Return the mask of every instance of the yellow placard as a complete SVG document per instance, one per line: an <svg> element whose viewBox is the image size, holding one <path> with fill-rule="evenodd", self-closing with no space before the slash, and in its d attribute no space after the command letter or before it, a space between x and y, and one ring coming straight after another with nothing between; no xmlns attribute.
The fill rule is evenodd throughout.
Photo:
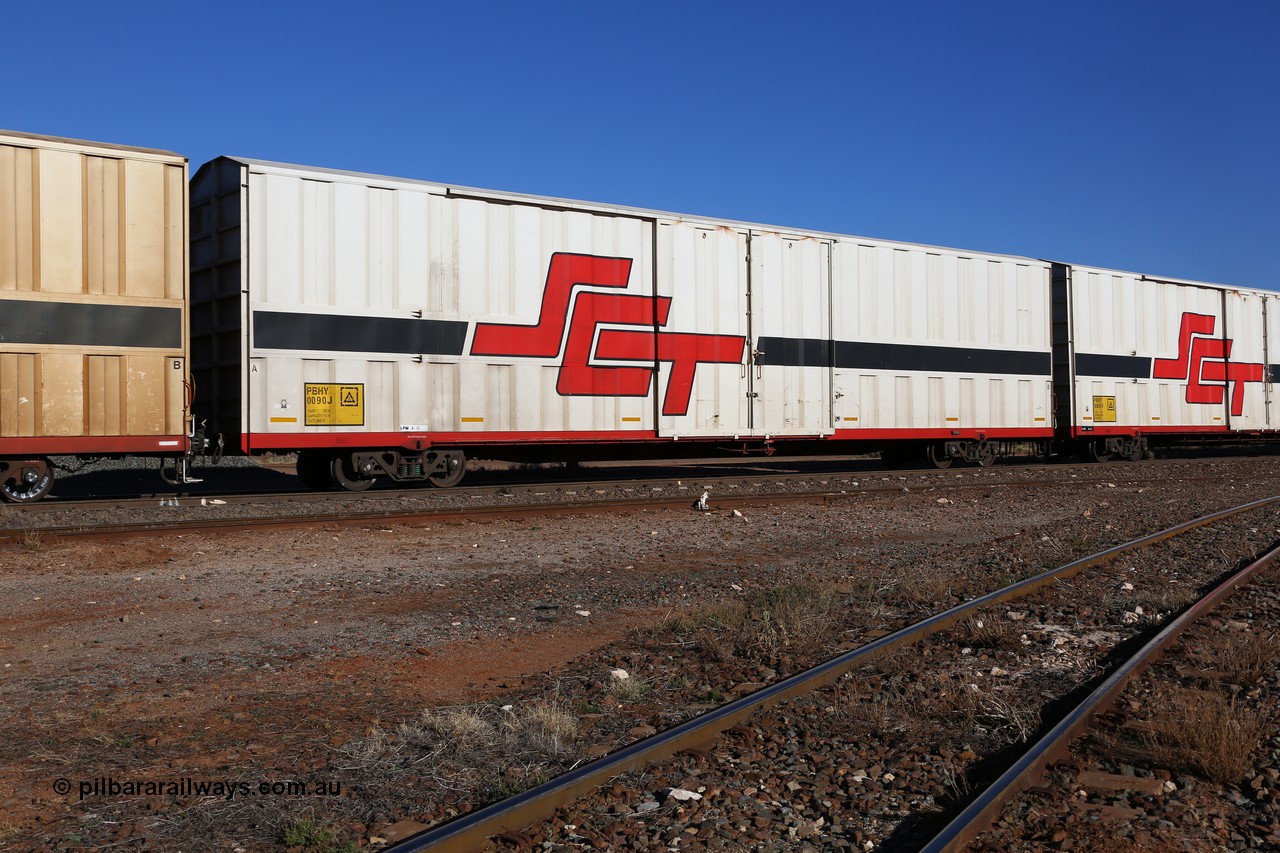
<svg viewBox="0 0 1280 853"><path fill-rule="evenodd" d="M305 425L310 426L359 426L364 424L364 401L363 384L329 384L305 383Z"/></svg>
<svg viewBox="0 0 1280 853"><path fill-rule="evenodd" d="M1115 423L1117 419L1116 412L1116 396L1098 396L1096 395L1092 397L1093 403L1093 422Z"/></svg>

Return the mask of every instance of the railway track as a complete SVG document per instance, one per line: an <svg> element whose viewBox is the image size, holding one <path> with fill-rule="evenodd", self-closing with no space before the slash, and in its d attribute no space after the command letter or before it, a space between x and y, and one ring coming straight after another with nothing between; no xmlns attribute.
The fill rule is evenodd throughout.
<svg viewBox="0 0 1280 853"><path fill-rule="evenodd" d="M492 836L518 837L523 828L546 819L558 809L618 776L682 751L705 752L725 731L746 731L745 724L752 715L837 683L870 661L886 657L997 604L1005 604L1051 587L1059 587L1086 569L1229 518L1278 503L1275 496L1202 517L1071 562L937 614L685 722L633 744L576 770L490 806L457 818L391 847L398 853L427 849L449 851L479 850ZM1119 664L1085 704L1069 713L1051 730L1052 737L1038 742L1023 759L1016 761L991 789L983 793L926 847L931 850L953 850L972 838L997 810L1005 798L1039 773L1047 757L1060 754L1063 747L1097 711L1100 702L1113 696L1138 670L1139 662ZM1242 581L1271 562L1274 552L1223 584L1158 634L1143 650L1143 656L1167 646L1181 629Z"/></svg>
<svg viewBox="0 0 1280 853"><path fill-rule="evenodd" d="M714 508L731 509L770 503L806 502L827 503L867 495L914 490L947 492L975 488L1032 488L1068 483L1074 487L1109 485L1119 480L1129 486L1168 482L1168 473L1153 470L1140 477L1130 468L1098 470L1097 465L1080 467L1086 476L1059 468L982 469L961 473L920 472L913 478L898 472L796 474L792 472L670 479L600 479L494 485L457 490L388 489L359 493L333 492L260 492L217 495L165 495L61 501L4 507L0 544L73 539L86 540L331 525L410 524L462 519L475 520L531 515L685 508L705 492ZM1213 475L1185 475L1177 478L1188 483L1219 480ZM44 519L74 517L73 523L44 523ZM208 513L232 509L236 514L209 518ZM118 520L121 513L134 513L133 520ZM288 511L299 506L306 512Z"/></svg>
<svg viewBox="0 0 1280 853"><path fill-rule="evenodd" d="M1143 483L1168 480L1163 461L1135 466L1130 463L1007 464L988 468L963 467L941 470L930 468L890 469L873 460L857 459L838 463L826 458L796 460L732 463L683 463L672 466L601 466L581 470L571 477L563 471L478 472L464 487L440 491L425 485L405 488L377 487L363 492L313 491L303 488L238 488L232 492L206 486L159 492L107 493L76 497L53 496L30 504L0 504L6 516L21 517L111 508L185 508L227 504L313 504L337 501L361 502L447 500L458 495L483 497L554 492L571 493L601 488L616 489L674 488L683 483L690 488L716 489L725 484L744 485L763 484L787 479L806 480L831 479L871 484L888 480L914 487L951 484L958 480L1024 484L1040 483L1066 478L1082 484L1120 480ZM273 470L293 484L292 467L274 466ZM1170 465L1197 465L1183 460L1167 460ZM1205 479L1202 475L1187 473L1182 479Z"/></svg>

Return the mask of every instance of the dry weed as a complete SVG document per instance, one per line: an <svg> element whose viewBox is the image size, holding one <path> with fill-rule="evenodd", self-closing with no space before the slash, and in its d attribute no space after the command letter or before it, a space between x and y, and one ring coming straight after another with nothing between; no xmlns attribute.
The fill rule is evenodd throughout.
<svg viewBox="0 0 1280 853"><path fill-rule="evenodd" d="M1039 711L1036 707L1023 705L992 693L980 694L978 720L995 734L1009 733L1012 742L1026 742L1040 725Z"/></svg>
<svg viewBox="0 0 1280 853"><path fill-rule="evenodd" d="M1230 681L1243 687L1255 684L1276 671L1280 645L1275 635L1250 631L1230 634L1223 643L1201 657L1209 668L1220 672Z"/></svg>
<svg viewBox="0 0 1280 853"><path fill-rule="evenodd" d="M964 729L972 728L980 710L981 694L976 685L960 676L942 672L929 672L913 683L911 694L912 704L906 711L911 718L922 722L928 720L949 720Z"/></svg>
<svg viewBox="0 0 1280 853"><path fill-rule="evenodd" d="M1148 614L1167 614L1180 612L1200 597L1190 584L1179 584L1175 582L1162 582L1143 586L1140 592L1131 597L1132 605L1141 606Z"/></svg>
<svg viewBox="0 0 1280 853"><path fill-rule="evenodd" d="M653 687L651 683L643 680L632 678L625 679L613 679L609 685L608 692L616 701L632 703L640 701L652 693Z"/></svg>
<svg viewBox="0 0 1280 853"><path fill-rule="evenodd" d="M954 578L950 571L943 567L929 564L914 565L900 578L897 587L902 598L912 604L934 609L947 605L951 601Z"/></svg>
<svg viewBox="0 0 1280 853"><path fill-rule="evenodd" d="M1002 650L1018 650L1022 648L1020 629L1015 623L1001 616L989 613L979 617L974 617L963 621L955 628L957 639L961 645L984 649Z"/></svg>
<svg viewBox="0 0 1280 853"><path fill-rule="evenodd" d="M842 624L844 608L839 597L829 589L816 583L796 582L750 596L747 600L722 603L696 613L669 619L650 633L651 642L683 645L692 643L709 659L721 661L737 658L772 660L783 654L802 656L814 655L827 646Z"/></svg>
<svg viewBox="0 0 1280 853"><path fill-rule="evenodd" d="M1268 722L1262 714L1243 706L1236 697L1228 698L1219 693L1197 690L1183 690L1174 694L1152 718L1153 731L1143 736L1145 750L1154 763L1172 770L1196 773L1207 779L1228 784L1238 783L1251 767L1250 756L1268 731Z"/></svg>
<svg viewBox="0 0 1280 853"><path fill-rule="evenodd" d="M692 637L696 645L713 661L724 661L733 658L738 652L738 639L750 621L750 614L746 604L739 602L732 602L713 607L703 613L701 618L692 632Z"/></svg>
<svg viewBox="0 0 1280 853"><path fill-rule="evenodd" d="M453 791L487 791L496 795L508 795L545 779L547 766L572 753L577 746L578 718L554 701L541 701L522 705L499 707L489 705L467 706L427 710L417 719L399 724L392 732L375 725L365 738L344 745L340 751L349 758L349 768L395 772L412 766L415 775L428 776Z"/></svg>

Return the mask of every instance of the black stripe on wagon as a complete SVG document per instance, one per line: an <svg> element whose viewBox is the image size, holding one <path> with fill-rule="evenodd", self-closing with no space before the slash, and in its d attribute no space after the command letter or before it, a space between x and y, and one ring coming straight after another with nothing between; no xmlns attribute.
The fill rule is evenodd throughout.
<svg viewBox="0 0 1280 853"><path fill-rule="evenodd" d="M1272 383L1280 382L1280 364L1272 364L1268 366L1268 371L1269 381L1274 382Z"/></svg>
<svg viewBox="0 0 1280 853"><path fill-rule="evenodd" d="M309 314L255 311L253 315L253 345L258 348L336 352L364 352L433 355L461 355L468 327L465 321L367 317L326 314Z"/></svg>
<svg viewBox="0 0 1280 853"><path fill-rule="evenodd" d="M765 365L796 366L830 366L847 369L930 372L953 372L1010 375L1051 375L1051 357L1049 352L1032 352L970 348L784 338L760 338L758 344L757 363Z"/></svg>
<svg viewBox="0 0 1280 853"><path fill-rule="evenodd" d="M0 299L0 344L159 348L175 350L182 348L183 313L180 308Z"/></svg>
<svg viewBox="0 0 1280 853"><path fill-rule="evenodd" d="M1152 359L1147 357L1078 353L1075 357L1075 368L1078 375L1105 377L1134 378L1146 379L1151 377Z"/></svg>

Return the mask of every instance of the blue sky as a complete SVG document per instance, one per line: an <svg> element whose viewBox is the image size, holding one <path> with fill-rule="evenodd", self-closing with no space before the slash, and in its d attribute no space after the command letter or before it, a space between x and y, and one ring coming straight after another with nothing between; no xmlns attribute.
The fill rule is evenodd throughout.
<svg viewBox="0 0 1280 853"><path fill-rule="evenodd" d="M233 2L192 8L155 2L25 4L6 10L8 82L0 93L0 128L172 149L199 163L229 154L908 241L1059 259L1169 276L1280 289L1280 0L1008 2L695 3L469 2Z"/></svg>

